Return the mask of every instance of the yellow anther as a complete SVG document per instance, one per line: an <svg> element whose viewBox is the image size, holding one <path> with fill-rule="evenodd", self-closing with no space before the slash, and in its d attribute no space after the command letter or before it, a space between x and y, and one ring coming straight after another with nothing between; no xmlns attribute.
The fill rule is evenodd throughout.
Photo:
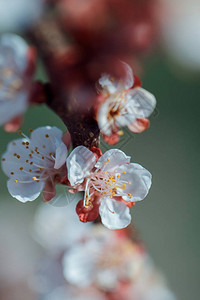
<svg viewBox="0 0 200 300"><path fill-rule="evenodd" d="M106 181L105 184L108 184Z"/></svg>
<svg viewBox="0 0 200 300"><path fill-rule="evenodd" d="M113 196L110 196L110 198L113 198Z"/></svg>
<svg viewBox="0 0 200 300"><path fill-rule="evenodd" d="M108 191L104 191L104 194L108 193L106 192Z"/></svg>
<svg viewBox="0 0 200 300"><path fill-rule="evenodd" d="M19 180L15 179L15 183L19 182L17 181Z"/></svg>
<svg viewBox="0 0 200 300"><path fill-rule="evenodd" d="M105 171L104 174L107 174L107 171Z"/></svg>
<svg viewBox="0 0 200 300"><path fill-rule="evenodd" d="M132 182L128 182L129 186L131 183Z"/></svg>
<svg viewBox="0 0 200 300"><path fill-rule="evenodd" d="M103 193L100 194L103 195Z"/></svg>
<svg viewBox="0 0 200 300"><path fill-rule="evenodd" d="M111 183L107 183L111 186L113 185Z"/></svg>
<svg viewBox="0 0 200 300"><path fill-rule="evenodd" d="M107 163L108 162L104 162L105 166Z"/></svg>
<svg viewBox="0 0 200 300"><path fill-rule="evenodd" d="M107 158L107 161L110 162L110 160L111 159Z"/></svg>
<svg viewBox="0 0 200 300"><path fill-rule="evenodd" d="M116 180L114 179L111 180L114 182L116 182Z"/></svg>
<svg viewBox="0 0 200 300"><path fill-rule="evenodd" d="M125 133L121 130L119 132L118 130L118 135L121 136Z"/></svg>
<svg viewBox="0 0 200 300"><path fill-rule="evenodd" d="M121 176L118 174L117 177L118 178Z"/></svg>
<svg viewBox="0 0 200 300"><path fill-rule="evenodd" d="M125 170L124 172L123 170L123 174L126 174Z"/></svg>
<svg viewBox="0 0 200 300"><path fill-rule="evenodd" d="M112 193L112 190L109 190L110 193Z"/></svg>
<svg viewBox="0 0 200 300"><path fill-rule="evenodd" d="M128 192L128 196L131 196L130 192L129 194Z"/></svg>
<svg viewBox="0 0 200 300"><path fill-rule="evenodd" d="M35 176L31 178L34 180L34 182L37 178Z"/></svg>
<svg viewBox="0 0 200 300"><path fill-rule="evenodd" d="M113 187L115 188L112 190L116 191L117 189L117 187Z"/></svg>
<svg viewBox="0 0 200 300"><path fill-rule="evenodd" d="M112 192L113 197L115 194L115 192Z"/></svg>
<svg viewBox="0 0 200 300"><path fill-rule="evenodd" d="M125 189L126 188L126 184L123 184L122 187L122 189Z"/></svg>

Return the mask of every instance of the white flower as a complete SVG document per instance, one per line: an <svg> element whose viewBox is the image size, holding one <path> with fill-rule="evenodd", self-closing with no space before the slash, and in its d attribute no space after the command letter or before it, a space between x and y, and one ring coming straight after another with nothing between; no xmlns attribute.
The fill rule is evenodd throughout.
<svg viewBox="0 0 200 300"><path fill-rule="evenodd" d="M27 108L28 104L29 89L31 80L32 74L26 74L27 69L28 65L28 46L24 40L20 37L14 34L5 34L0 37L0 126L11 120L15 117L20 115L24 113Z"/></svg>
<svg viewBox="0 0 200 300"><path fill-rule="evenodd" d="M99 212L103 224L110 229L118 229L126 227L131 221L131 217L129 209L136 201L139 201L145 198L151 185L151 173L138 164L130 163L130 157L126 156L125 153L120 150L112 149L104 153L96 163L96 158L94 154L84 146L79 146L74 149L67 159L68 178L72 186L78 188L80 185L85 192L83 203L83 213L86 213L94 207L99 206Z"/></svg>
<svg viewBox="0 0 200 300"><path fill-rule="evenodd" d="M2 158L2 168L6 175L10 178L7 183L8 190L12 196L22 202L31 201L35 200L39 195L44 188L47 194L45 197L48 202L54 195L55 190L54 183L55 176L63 176L62 172L66 172L65 168L65 163L67 155L67 148L62 139L62 131L55 127L48 127L40 127L32 132L30 139L26 136L22 139L15 140L9 144L7 149Z"/></svg>
<svg viewBox="0 0 200 300"><path fill-rule="evenodd" d="M116 290L120 282L120 281L133 282L139 275L145 259L145 255L140 249L139 245L134 244L131 240L123 236L119 237L115 231L109 231L102 227L96 227L96 232L94 231L90 239L88 239L84 242L80 242L73 245L66 252L63 258L63 271L65 279L70 283L81 287L85 287L94 284L99 288L108 291Z"/></svg>
<svg viewBox="0 0 200 300"><path fill-rule="evenodd" d="M136 78L136 76L133 76L130 66L124 63L124 67L126 68L126 77L124 80L118 81L106 74L99 79L99 83L101 87L101 94L104 100L101 101L100 105L97 110L97 118L100 130L103 134L107 136L111 136L118 133L120 127L128 126L129 129L134 132L141 132L149 127L149 122L145 119L154 111L156 104L156 99L151 93L140 87L140 84Z"/></svg>

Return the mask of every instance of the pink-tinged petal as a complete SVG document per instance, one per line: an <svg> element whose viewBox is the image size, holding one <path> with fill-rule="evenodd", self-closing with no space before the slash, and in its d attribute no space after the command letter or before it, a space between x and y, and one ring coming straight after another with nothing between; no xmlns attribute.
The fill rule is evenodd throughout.
<svg viewBox="0 0 200 300"><path fill-rule="evenodd" d="M124 181L129 182L129 184L126 184L126 188L122 191L127 195L122 196L122 197L125 201L134 202L139 201L144 199L148 193L151 186L152 181L152 177L151 173L140 165L135 163L131 163L126 165L124 165L114 171L121 173L120 179ZM130 198L128 194L131 194L131 198Z"/></svg>
<svg viewBox="0 0 200 300"><path fill-rule="evenodd" d="M129 104L130 109L137 119L140 118L146 118L154 111L156 104L156 99L153 94L142 88L138 87L138 88L131 89L127 94L127 99L129 100L130 106Z"/></svg>
<svg viewBox="0 0 200 300"><path fill-rule="evenodd" d="M135 133L140 133L144 131L149 128L150 123L149 120L144 118L145 119L137 119L132 123L128 125L129 130Z"/></svg>
<svg viewBox="0 0 200 300"><path fill-rule="evenodd" d="M33 75L34 71L35 71L36 63L37 52L35 47L28 47L27 52L27 64L25 72L25 76L29 76L29 77Z"/></svg>
<svg viewBox="0 0 200 300"><path fill-rule="evenodd" d="M134 83L132 87L133 88L141 87L142 84L138 76L136 75L134 75Z"/></svg>
<svg viewBox="0 0 200 300"><path fill-rule="evenodd" d="M83 179L88 176L93 168L96 162L96 158L95 156L90 150L83 146L77 146L71 153L68 157L67 160L68 178L70 182L70 183L73 187L76 184L81 183L85 180Z"/></svg>
<svg viewBox="0 0 200 300"><path fill-rule="evenodd" d="M9 181L8 179L7 185L9 192L11 195L12 196L18 200L24 203L28 201L32 201L36 199L40 194L44 187L44 182L38 182L34 181L30 183L24 183L16 182L12 179L10 179Z"/></svg>
<svg viewBox="0 0 200 300"><path fill-rule="evenodd" d="M98 217L99 213L99 205L97 201L93 201L90 206L85 207L83 204L85 202L82 200L80 200L77 205L76 208L76 212L81 222L85 222L84 223L88 222L93 221Z"/></svg>
<svg viewBox="0 0 200 300"><path fill-rule="evenodd" d="M102 136L105 142L109 144L109 145L113 145L119 142L120 138L119 134L117 133L115 133L113 134L109 136L108 136L104 134L102 134Z"/></svg>
<svg viewBox="0 0 200 300"><path fill-rule="evenodd" d="M71 136L69 132L70 131L66 131L63 135L62 140L67 147L68 151L69 150L71 143Z"/></svg>
<svg viewBox="0 0 200 300"><path fill-rule="evenodd" d="M43 201L45 202L49 202L54 196L55 198L56 192L55 186L54 182L50 181L52 180L47 180L44 187L43 192Z"/></svg>
<svg viewBox="0 0 200 300"><path fill-rule="evenodd" d="M95 155L97 161L102 155L102 152L100 148L94 147L93 147L89 149L91 150L89 151L93 152L94 156Z"/></svg>
<svg viewBox="0 0 200 300"><path fill-rule="evenodd" d="M122 151L118 149L111 149L107 151L99 158L99 159L95 166L97 168L102 170L103 171L110 171L115 168L121 165L128 164L130 161L130 156L128 156Z"/></svg>
<svg viewBox="0 0 200 300"><path fill-rule="evenodd" d="M130 224L131 220L130 210L129 209L123 202L108 198L102 198L101 201L99 209L99 213L101 217L101 220L104 226L110 229L121 229L126 227Z"/></svg>
<svg viewBox="0 0 200 300"><path fill-rule="evenodd" d="M11 121L7 122L4 126L4 130L7 132L16 132L22 125L23 121L23 117L21 116L18 116L14 117Z"/></svg>
<svg viewBox="0 0 200 300"><path fill-rule="evenodd" d="M56 137L55 139L56 150L55 157L55 161L54 168L57 169L58 169L66 163L66 160L68 152L66 145L60 140L59 141Z"/></svg>

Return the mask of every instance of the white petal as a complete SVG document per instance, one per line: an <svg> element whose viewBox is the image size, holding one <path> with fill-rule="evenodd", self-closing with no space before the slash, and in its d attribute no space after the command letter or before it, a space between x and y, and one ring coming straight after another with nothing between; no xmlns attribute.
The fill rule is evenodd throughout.
<svg viewBox="0 0 200 300"><path fill-rule="evenodd" d="M99 83L101 86L105 91L106 92L111 93L109 94L114 94L118 89L117 81L115 80L111 80L111 76L107 74L103 74L99 80Z"/></svg>
<svg viewBox="0 0 200 300"><path fill-rule="evenodd" d="M127 97L130 102L129 109L130 107L130 112L132 111L136 118L145 118L149 116L154 110L156 105L156 100L153 94L142 88L134 88L136 89L131 89L128 93Z"/></svg>
<svg viewBox="0 0 200 300"><path fill-rule="evenodd" d="M31 137L30 137L32 145L38 147L39 151L40 152L41 152L46 156L48 156L50 152L56 153L56 138L57 140L57 144L59 139L60 143L62 140L63 132L59 129L56 127L44 126L46 127L40 127L36 129L31 133Z"/></svg>
<svg viewBox="0 0 200 300"><path fill-rule="evenodd" d="M66 145L61 141L56 138L55 139L56 145L55 162L54 168L57 169L58 169L63 165L65 164L68 152Z"/></svg>
<svg viewBox="0 0 200 300"><path fill-rule="evenodd" d="M0 41L0 52L2 56L6 56L4 58L4 63L8 64L13 63L15 64L20 72L24 72L27 66L27 57L28 45L24 39L19 36L15 34L10 33L6 33L1 36ZM2 9L2 4L1 7Z"/></svg>
<svg viewBox="0 0 200 300"><path fill-rule="evenodd" d="M128 89L132 87L134 82L134 80L133 73L131 68L127 63L123 62L122 63L124 66L126 72L126 76L124 80L124 87L122 88L127 89Z"/></svg>
<svg viewBox="0 0 200 300"><path fill-rule="evenodd" d="M17 184L13 179L9 179L7 183L7 186L10 194L18 200L24 203L28 201L32 201L36 199L40 194L44 187L44 182L36 182L34 181L30 183L21 183L17 182Z"/></svg>
<svg viewBox="0 0 200 300"><path fill-rule="evenodd" d="M80 287L88 286L93 282L94 278L93 278L96 267L95 262L96 264L97 256L100 253L99 244L96 240L90 240L85 243L86 244L81 243L77 244L73 247L67 251L63 259L63 270L64 276L67 281L72 284L78 285Z"/></svg>
<svg viewBox="0 0 200 300"><path fill-rule="evenodd" d="M151 186L152 181L152 177L151 173L140 165L135 163L130 163L130 164L123 166L118 169L116 169L116 172L118 172L121 174L120 179L131 183L127 184L125 189L124 192L128 195L123 197L124 200L133 202L143 200L146 196L148 193ZM133 198L131 200L128 196L129 192L131 194ZM125 170L126 174L122 174Z"/></svg>
<svg viewBox="0 0 200 300"><path fill-rule="evenodd" d="M82 183L85 177L89 175L91 170L94 166L96 162L96 158L95 156L90 150L83 146L77 146L71 153L68 157L67 160L68 178L72 186L73 186L78 183Z"/></svg>
<svg viewBox="0 0 200 300"><path fill-rule="evenodd" d="M102 197L101 202L99 209L99 213L101 217L101 220L104 226L110 229L121 229L126 227L130 224L131 220L130 210L123 202L117 201L114 199L107 198L103 198Z"/></svg>
<svg viewBox="0 0 200 300"><path fill-rule="evenodd" d="M23 114L27 108L28 104L27 102L28 98L28 94L25 92L21 92L16 94L15 98L10 100L6 100L0 99L0 125L2 125L14 118L16 116Z"/></svg>
<svg viewBox="0 0 200 300"><path fill-rule="evenodd" d="M107 151L99 158L99 159L96 164L95 167L101 169L102 171L111 170L119 166L126 164L130 162L130 156L126 156L126 155L123 151L116 149L111 149Z"/></svg>
<svg viewBox="0 0 200 300"><path fill-rule="evenodd" d="M101 132L105 134L106 135L110 136L112 132L112 123L114 123L107 119L109 118L108 117L110 108L110 101L108 98L101 106L98 112L98 124Z"/></svg>

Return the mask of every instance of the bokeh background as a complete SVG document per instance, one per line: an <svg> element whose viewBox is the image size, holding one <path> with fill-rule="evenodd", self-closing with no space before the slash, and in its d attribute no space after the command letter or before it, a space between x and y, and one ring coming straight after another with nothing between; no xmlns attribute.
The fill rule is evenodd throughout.
<svg viewBox="0 0 200 300"><path fill-rule="evenodd" d="M136 205L132 211L134 223L150 254L158 268L164 272L171 288L180 300L200 300L199 281L200 253L199 214L200 207L199 194L200 143L199 139L200 119L200 69L196 68L197 64L183 64L173 56L174 51L160 46L143 60L142 86L156 95L158 104L157 109L150 119L151 123L150 129L139 135L129 135L126 131L119 146L123 151L132 156L132 161L138 162L149 170L153 175L153 183L150 193L146 199ZM25 274L33 271L36 263L42 251L31 237L31 226L35 210L41 201L40 197L32 203L23 204L10 197L6 188L6 178L0 169L0 260L1 268L0 275L1 283L0 288L6 292L6 276L16 284L20 283L23 288L18 299L31 299L30 294L25 298L26 286L21 279ZM63 123L54 113L44 106L34 106L27 111L22 129L24 133L28 133L28 129L46 125L53 125L65 130ZM9 141L18 138L18 134L7 134L0 128L0 155L4 152ZM46 77L43 68L39 65L36 77L45 81ZM5 296L4 300L11 299L16 299L13 292L13 296ZM196 29L200 31L200 27L196 25ZM168 44L165 39L163 45ZM187 61L183 57L182 62Z"/></svg>

